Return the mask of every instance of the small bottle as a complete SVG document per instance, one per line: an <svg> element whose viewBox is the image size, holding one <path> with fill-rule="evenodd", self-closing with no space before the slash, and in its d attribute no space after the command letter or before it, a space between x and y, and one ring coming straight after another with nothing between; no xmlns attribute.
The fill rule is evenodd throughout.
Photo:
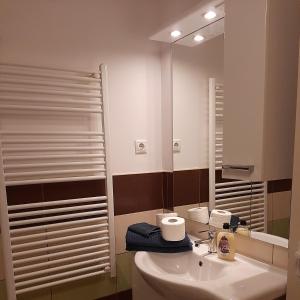
<svg viewBox="0 0 300 300"><path fill-rule="evenodd" d="M218 234L217 241L217 249L218 257L225 260L230 260L230 261L234 260L236 249L235 240L233 232L230 230L230 226L229 223L224 223L223 226L223 231L222 231Z"/></svg>
<svg viewBox="0 0 300 300"><path fill-rule="evenodd" d="M244 220L240 220L239 226L238 227L236 231L237 234L242 235L248 237L250 237L250 232L247 226L247 222Z"/></svg>

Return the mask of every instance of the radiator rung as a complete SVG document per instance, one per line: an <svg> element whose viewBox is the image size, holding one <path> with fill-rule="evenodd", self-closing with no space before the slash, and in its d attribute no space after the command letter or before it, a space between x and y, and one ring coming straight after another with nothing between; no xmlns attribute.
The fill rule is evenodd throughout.
<svg viewBox="0 0 300 300"><path fill-rule="evenodd" d="M46 248L33 249L24 251L22 251L15 253L12 254L13 258L31 255L32 254L41 253L55 250L62 249L84 245L95 243L97 243L109 240L109 238L107 237L102 237L100 238L90 239L82 241L75 242L57 245L55 246L50 246Z"/></svg>
<svg viewBox="0 0 300 300"><path fill-rule="evenodd" d="M104 254L108 254L110 250L102 250L102 251L86 253L84 254L74 256L61 258L59 259L49 261L38 263L33 264L20 267L15 267L14 269L15 273L20 273L24 274L25 271L31 270L33 269L46 267L63 263L72 262L72 261L81 260L86 258L98 256L96 257L103 257L100 255ZM107 257L107 256L108 255L104 256Z"/></svg>
<svg viewBox="0 0 300 300"><path fill-rule="evenodd" d="M95 236L99 236L104 234L108 234L108 230L104 230L100 231L97 231L79 234L74 234L66 236L55 238L47 239L19 244L15 244L11 246L12 250L17 253L19 249L28 248L36 246L41 246L46 244L46 248L47 247L53 243L56 243L61 242L65 243L69 241L76 240L83 238L86 238Z"/></svg>
<svg viewBox="0 0 300 300"><path fill-rule="evenodd" d="M110 259L110 257L109 256L93 259L67 264L62 265L54 267L49 267L45 269L37 271L31 271L30 273L26 273L18 275L15 275L16 285L18 285L18 282L24 282L20 280L37 276L41 276L42 278L42 275L54 272L58 272L67 270L71 268L75 268L87 265L101 263L99 262L105 261Z"/></svg>
<svg viewBox="0 0 300 300"><path fill-rule="evenodd" d="M95 209L107 207L107 203L101 203L97 204L81 205L74 206L70 206L66 207L58 208L43 210L36 210L24 212L11 213L8 215L10 219L38 216L43 215L55 214L60 213L78 211Z"/></svg>
<svg viewBox="0 0 300 300"><path fill-rule="evenodd" d="M46 217L30 219L26 220L14 221L9 222L10 226L15 226L33 224L42 223L46 222L62 220L84 217L99 215L103 214L107 214L108 211L106 210L101 210L97 211L93 211L80 213L68 214L57 216Z"/></svg>
<svg viewBox="0 0 300 300"><path fill-rule="evenodd" d="M21 264L22 265L26 263L33 263L37 261L53 259L54 258L64 257L67 255L78 253L83 253L88 251L92 251L97 249L100 251L96 252L100 254L103 253L107 253L105 252L109 250L99 250L109 246L109 243L104 243L100 244L84 247L77 248L69 250L65 250L58 252L52 253L48 253L44 255L36 256L22 259L18 259L13 261L14 266L20 265Z"/></svg>
<svg viewBox="0 0 300 300"><path fill-rule="evenodd" d="M10 230L11 234L30 233L34 231L48 230L54 228L58 228L67 226L71 226L88 223L89 224L95 222L99 222L106 221L107 223L108 217L106 216L102 217L92 218L78 220L72 221L67 221L62 223L58 223L42 225L29 227L24 228L12 229Z"/></svg>
<svg viewBox="0 0 300 300"><path fill-rule="evenodd" d="M69 277L70 278L54 281L52 281L48 283L37 285L27 288L21 289L17 289L16 292L17 295L29 292L54 286L63 284L74 281L91 277L99 275L106 273L106 270L100 270L102 271L92 272L91 272L87 274L77 276Z"/></svg>
<svg viewBox="0 0 300 300"><path fill-rule="evenodd" d="M14 243L16 242L25 241L38 238L46 238L57 235L61 235L66 233L79 232L83 231L90 230L98 229L104 227L108 227L108 223L103 223L105 224L99 224L91 225L80 227L75 227L67 229L62 229L54 231L46 231L41 233L37 233L28 235L19 236L15 237L11 237L11 241Z"/></svg>
<svg viewBox="0 0 300 300"><path fill-rule="evenodd" d="M16 288L22 287L33 284L39 283L45 281L59 278L76 274L85 272L86 271L90 271L102 269L111 264L108 263L103 264L94 266L87 267L76 270L64 272L57 274L47 276L33 279L25 281L18 282L15 284Z"/></svg>

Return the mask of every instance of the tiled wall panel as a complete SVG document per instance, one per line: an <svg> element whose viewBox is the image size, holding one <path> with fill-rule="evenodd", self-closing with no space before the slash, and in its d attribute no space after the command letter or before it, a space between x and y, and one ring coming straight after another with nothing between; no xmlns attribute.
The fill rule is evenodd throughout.
<svg viewBox="0 0 300 300"><path fill-rule="evenodd" d="M157 173L134 174L128 175L119 175L113 177L114 191L114 205L115 215L119 215L151 210L163 208L163 172L159 172Z"/></svg>

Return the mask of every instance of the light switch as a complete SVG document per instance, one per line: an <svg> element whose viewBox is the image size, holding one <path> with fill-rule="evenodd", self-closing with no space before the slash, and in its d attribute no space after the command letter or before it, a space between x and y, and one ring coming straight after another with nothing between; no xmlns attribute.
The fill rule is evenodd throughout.
<svg viewBox="0 0 300 300"><path fill-rule="evenodd" d="M181 140L179 139L173 139L173 152L181 152Z"/></svg>
<svg viewBox="0 0 300 300"><path fill-rule="evenodd" d="M147 152L147 140L136 140L135 143L135 153L138 154L146 154Z"/></svg>

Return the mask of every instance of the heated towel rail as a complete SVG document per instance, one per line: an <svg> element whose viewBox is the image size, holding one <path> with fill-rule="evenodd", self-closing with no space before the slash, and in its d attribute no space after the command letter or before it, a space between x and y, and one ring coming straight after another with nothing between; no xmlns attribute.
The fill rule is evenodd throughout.
<svg viewBox="0 0 300 300"><path fill-rule="evenodd" d="M112 180L110 170L107 89L107 68L102 64L97 72L88 72L15 65L0 64L0 142L1 228L8 299L15 300L20 294L109 272L115 276L115 260ZM7 189L14 186L51 183L87 181L88 180L104 180L106 187L106 193L95 197L80 197L50 201L33 201L36 199L21 199L12 205L7 196Z"/></svg>
<svg viewBox="0 0 300 300"><path fill-rule="evenodd" d="M214 78L210 78L209 81L209 205L211 210L215 208L227 210L247 221L250 229L257 231L266 231L266 182L258 182L235 180L222 180L221 182L216 180L216 174L221 173L223 162L223 131L224 109L224 89L223 84L217 83Z"/></svg>

